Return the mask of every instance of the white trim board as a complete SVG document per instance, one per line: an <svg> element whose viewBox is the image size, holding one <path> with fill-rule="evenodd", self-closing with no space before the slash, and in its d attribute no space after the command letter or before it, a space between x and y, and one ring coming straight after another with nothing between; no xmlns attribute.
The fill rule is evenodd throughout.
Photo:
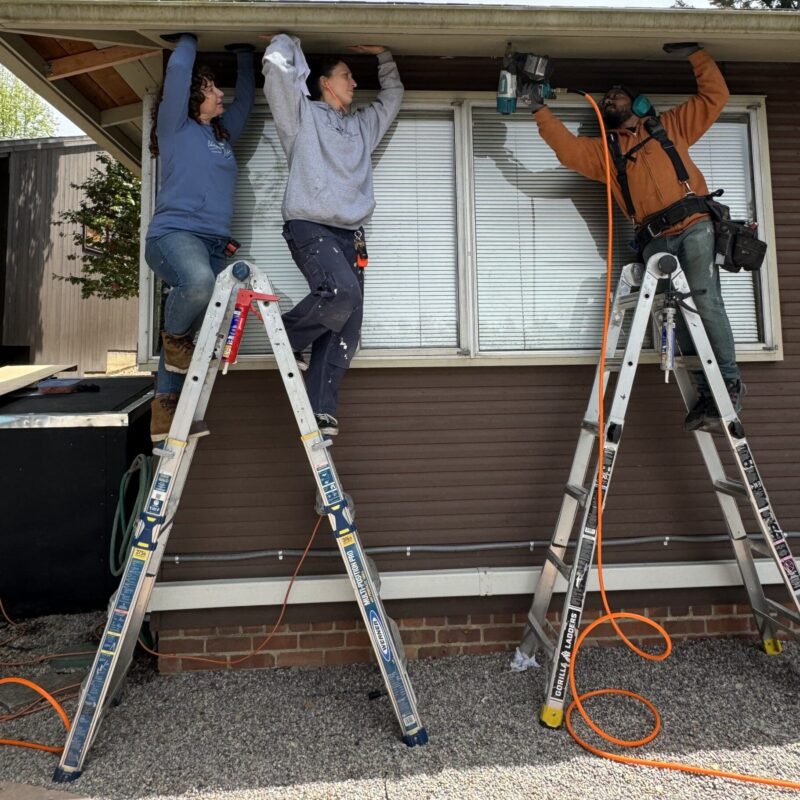
<svg viewBox="0 0 800 800"><path fill-rule="evenodd" d="M525 567L479 568L388 572L381 575L381 596L384 601L431 598L519 595L533 595L541 568ZM282 603L290 581L286 577L157 583L151 597L149 611L179 611L235 607L276 606ZM607 565L603 568L607 591L692 589L740 586L742 582L736 560L729 561ZM346 575L304 576L296 580L288 599L289 605L354 601L354 594ZM779 584L781 579L773 562L759 559L756 563L759 576L763 584ZM589 591L598 591L597 570L594 566L589 577ZM554 590L560 594L566 590L566 581L560 576Z"/></svg>

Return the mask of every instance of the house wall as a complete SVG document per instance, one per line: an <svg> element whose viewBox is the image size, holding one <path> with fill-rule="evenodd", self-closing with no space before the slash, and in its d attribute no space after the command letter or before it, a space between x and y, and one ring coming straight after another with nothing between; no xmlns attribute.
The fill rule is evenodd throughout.
<svg viewBox="0 0 800 800"><path fill-rule="evenodd" d="M354 369L343 383L340 406L341 432L333 450L343 486L356 499L358 527L365 546L527 541L542 543L532 552L376 557L381 571L541 564L553 527L593 377L593 368L577 366L507 367ZM218 382L207 416L212 435L201 441L169 542L167 554L304 547L316 519L312 507L314 487L277 372L235 372ZM791 65L723 64L733 94L766 94L785 360L744 365L748 391L742 420L783 529L800 531L800 421L796 398L800 388L800 237L795 217L800 205L800 168L797 108L800 97L800 76ZM605 562L701 561L732 558L731 547L704 542L705 535L725 533L724 523L694 441L680 429L683 415L679 393L654 367L646 367L637 379L605 517L605 538L654 535L691 535L697 541L607 549ZM618 81L657 92L693 92L691 71L678 81L657 62L566 62L559 64L555 83L599 91ZM399 59L407 88L495 90L497 64L479 59ZM401 619L525 612L530 597L505 597L394 601L389 612ZM152 625L163 632L223 630L262 625L275 617L275 609L253 608L154 613ZM265 559L234 563L162 565L162 582L292 574L296 560ZM670 592L654 587L647 597L617 595L618 607L709 608L712 603L746 602L743 591L729 589L711 598L706 590ZM356 619L356 606L290 606L287 622L301 625ZM303 567L303 575L343 571L335 560L310 559ZM334 546L324 535L317 547Z"/></svg>
<svg viewBox="0 0 800 800"><path fill-rule="evenodd" d="M79 252L70 236L62 237L59 232L71 233L71 229L54 227L61 212L77 207L82 199L80 191L70 185L85 181L96 162L97 147L87 139L85 144L56 144L20 149L14 146L5 153L0 148L0 157L7 156L9 172L9 196L6 245L6 271L2 344L30 346L30 363L77 364L80 373L106 370L108 351L134 351L136 347L137 300L81 299L80 287L52 277L81 274L80 262L68 260L68 256Z"/></svg>

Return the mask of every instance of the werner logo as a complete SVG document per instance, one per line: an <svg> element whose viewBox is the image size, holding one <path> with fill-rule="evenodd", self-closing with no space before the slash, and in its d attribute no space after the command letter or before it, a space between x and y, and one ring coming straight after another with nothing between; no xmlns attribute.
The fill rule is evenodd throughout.
<svg viewBox="0 0 800 800"><path fill-rule="evenodd" d="M370 611L370 623L383 659L387 662L391 661L391 653L388 644L386 633L380 620L374 611Z"/></svg>

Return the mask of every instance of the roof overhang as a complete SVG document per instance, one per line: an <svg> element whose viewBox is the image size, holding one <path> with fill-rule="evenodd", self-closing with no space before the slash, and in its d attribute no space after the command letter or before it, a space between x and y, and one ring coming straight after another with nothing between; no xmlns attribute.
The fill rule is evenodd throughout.
<svg viewBox="0 0 800 800"><path fill-rule="evenodd" d="M353 42L382 43L403 56L502 56L510 40L516 50L546 52L555 58L657 60L665 58L660 46L666 41L702 41L720 61L800 62L800 14L789 12L702 10L687 9L553 8L542 6L434 3L223 2L68 0L56 3L39 0L5 0L0 9L0 61L130 167L139 165L141 132L135 121L138 100L159 82L162 62L152 49L163 45L160 34L188 30L199 35L201 51L220 51L230 41L248 41L260 48L264 43L258 34L287 30L300 36L309 52L339 51ZM47 38L63 45L71 53L76 42L105 51L110 67L94 74L101 87L112 70L132 89L128 97L117 88L110 99L99 103L89 84L72 76L52 80L53 51L42 45ZM112 57L131 47L141 47L143 58L114 61Z"/></svg>

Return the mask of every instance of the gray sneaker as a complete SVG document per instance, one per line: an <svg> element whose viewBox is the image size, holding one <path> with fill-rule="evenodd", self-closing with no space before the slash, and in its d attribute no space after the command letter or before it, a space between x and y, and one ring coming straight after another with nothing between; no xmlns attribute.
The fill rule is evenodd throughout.
<svg viewBox="0 0 800 800"><path fill-rule="evenodd" d="M337 419L331 415L326 413L314 414L320 433L324 436L333 436L338 435L339 432Z"/></svg>

